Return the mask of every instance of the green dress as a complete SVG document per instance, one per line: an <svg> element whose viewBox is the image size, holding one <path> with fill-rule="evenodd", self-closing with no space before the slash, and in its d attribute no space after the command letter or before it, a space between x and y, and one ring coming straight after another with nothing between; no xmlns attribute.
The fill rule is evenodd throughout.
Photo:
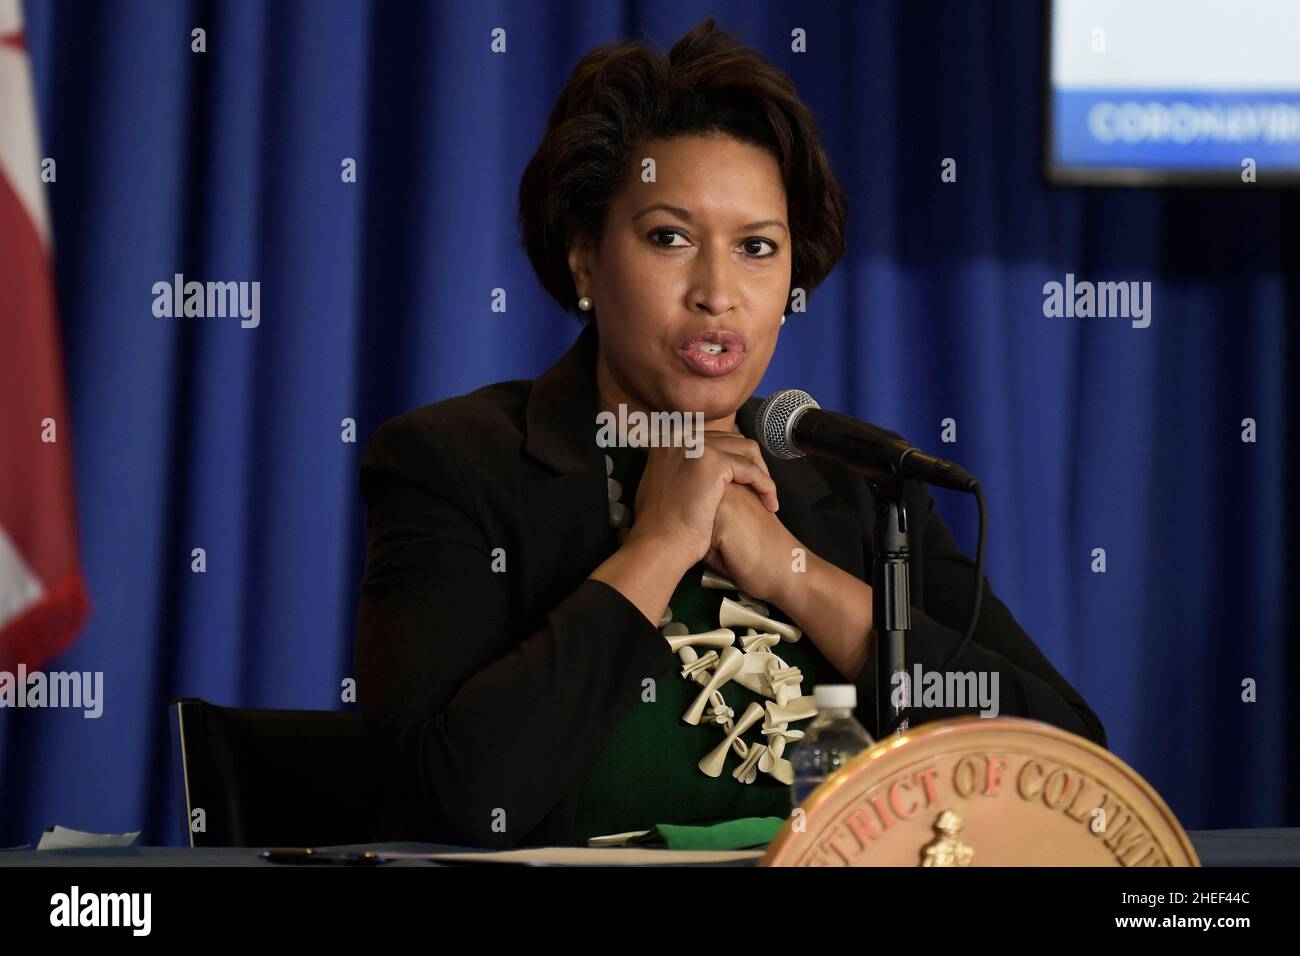
<svg viewBox="0 0 1300 956"><path fill-rule="evenodd" d="M603 749L582 780L577 806L576 837L583 843L593 836L648 829L658 824L704 825L747 816L787 816L792 808L790 788L761 770L752 784L743 784L731 775L743 759L730 750L720 777L707 777L697 763L722 741L727 731L715 723L686 724L682 718L703 687L693 679L681 677L682 662L665 641L662 671L645 675L654 680L654 694L643 693L642 700L614 727ZM738 597L735 592L702 588L700 581L705 568L701 561L677 585L669 604L673 621L685 624L691 634L717 629L721 599ZM803 674L799 693L811 696L819 676L826 683L843 681L806 634L795 643L781 642L770 650ZM614 447L604 449L614 463L612 475L622 487L621 501L630 506L647 459L644 448ZM762 704L769 699L730 680L719 690L738 721L752 700ZM747 743L766 743L759 720L741 735ZM790 729L805 730L813 718L789 723ZM773 619L789 620L770 603L766 602ZM798 741L788 742L783 756L788 760ZM737 629L737 648L745 629Z"/></svg>

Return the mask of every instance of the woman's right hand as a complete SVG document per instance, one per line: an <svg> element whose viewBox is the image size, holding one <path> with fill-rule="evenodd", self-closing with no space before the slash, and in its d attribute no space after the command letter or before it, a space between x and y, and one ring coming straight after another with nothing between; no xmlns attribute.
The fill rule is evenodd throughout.
<svg viewBox="0 0 1300 956"><path fill-rule="evenodd" d="M716 512L728 484L732 482L749 485L772 512L779 507L776 489L757 442L735 432L705 430L702 434L701 455L688 458L683 447L651 447L638 488L634 508L634 521L628 538L659 540L665 547L682 550L691 565L704 558L711 546Z"/></svg>

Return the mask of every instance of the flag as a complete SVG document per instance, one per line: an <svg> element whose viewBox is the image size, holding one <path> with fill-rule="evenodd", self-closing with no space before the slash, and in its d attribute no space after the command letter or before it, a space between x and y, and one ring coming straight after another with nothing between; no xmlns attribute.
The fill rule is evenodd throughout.
<svg viewBox="0 0 1300 956"><path fill-rule="evenodd" d="M90 609L78 556L70 438L53 279L51 231L42 172L34 95L18 0L0 0L0 670L12 671L19 662L34 670L71 647Z"/></svg>

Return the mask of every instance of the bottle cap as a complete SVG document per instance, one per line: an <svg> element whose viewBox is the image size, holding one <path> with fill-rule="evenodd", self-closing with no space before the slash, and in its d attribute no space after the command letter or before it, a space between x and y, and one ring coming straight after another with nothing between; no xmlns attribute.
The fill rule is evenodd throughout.
<svg viewBox="0 0 1300 956"><path fill-rule="evenodd" d="M814 701L817 709L853 709L856 705L856 686L851 684L819 684L814 687Z"/></svg>

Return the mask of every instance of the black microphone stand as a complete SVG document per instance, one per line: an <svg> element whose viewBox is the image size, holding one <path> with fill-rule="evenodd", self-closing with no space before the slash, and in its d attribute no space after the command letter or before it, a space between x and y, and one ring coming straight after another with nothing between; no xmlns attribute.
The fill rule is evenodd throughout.
<svg viewBox="0 0 1300 956"><path fill-rule="evenodd" d="M911 690L906 668L906 639L911 628L910 573L910 522L902 494L903 482L895 477L874 472L867 477L875 498L875 519L873 531L873 627L876 637L876 702L877 740L885 728L896 725L896 733L908 729L909 722L904 714L910 703Z"/></svg>
<svg viewBox="0 0 1300 956"><path fill-rule="evenodd" d="M875 501L873 532L872 590L873 628L876 638L876 741L891 727L894 734L906 730L910 723L906 715L911 697L910 681L906 669L906 640L911 627L910 556L910 522L903 495L904 479L833 447L824 453L862 474L872 490Z"/></svg>
<svg viewBox="0 0 1300 956"><path fill-rule="evenodd" d="M813 454L839 462L861 473L873 491L876 512L873 527L873 628L876 639L876 736L907 730L912 690L906 668L906 644L911 625L910 562L910 521L904 501L905 472L937 486L974 493L979 510L979 534L970 618L967 629L941 670L947 670L973 638L982 601L986 518L984 499L976 479L957 465L925 455L898 435L838 414L818 410L809 427L794 429L804 410L818 407L807 393L789 389L766 399L759 415L764 436L776 435L778 457ZM787 416L772 427L765 412L775 400L784 403L775 407ZM914 457L916 464L905 464Z"/></svg>
<svg viewBox="0 0 1300 956"><path fill-rule="evenodd" d="M842 444L826 443L821 452L862 474L872 490L875 501L875 519L873 527L873 627L876 637L876 741L890 727L896 733L907 729L910 722L905 715L911 698L911 686L906 670L906 638L911 629L910 576L910 523L903 496L904 479L845 450ZM815 434L804 439L810 444L817 442ZM902 700L895 704L895 694Z"/></svg>
<svg viewBox="0 0 1300 956"><path fill-rule="evenodd" d="M785 424L786 445L796 447L802 455L812 452L839 462L861 473L872 489L875 500L875 518L873 528L873 627L876 637L876 739L886 732L901 732L907 729L911 686L906 670L906 644L911 625L910 562L910 524L903 493L905 482L897 470L901 462L918 450L908 446L896 462L892 453L884 456L889 461L881 463L882 452L871 439L860 434L863 424L845 416L822 412L791 442L790 433L797 416ZM974 487L974 480L951 463L939 462L940 472L966 477ZM817 406L806 393L793 392L813 405ZM896 444L904 446L906 441L895 434Z"/></svg>

